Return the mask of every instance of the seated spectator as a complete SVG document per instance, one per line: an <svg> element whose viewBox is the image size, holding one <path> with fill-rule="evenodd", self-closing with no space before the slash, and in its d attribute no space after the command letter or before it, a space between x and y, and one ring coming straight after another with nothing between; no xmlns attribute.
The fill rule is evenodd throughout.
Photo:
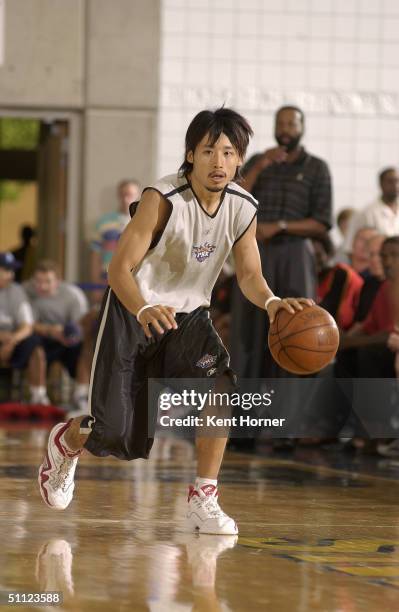
<svg viewBox="0 0 399 612"><path fill-rule="evenodd" d="M355 209L351 208L345 208L340 211L337 217L337 227L340 235L338 239L335 240L336 248L334 259L334 263L340 263L340 262L349 264L349 257L344 248L345 242L346 237L348 232L350 221L355 213Z"/></svg>
<svg viewBox="0 0 399 612"><path fill-rule="evenodd" d="M345 249L349 254L356 232L363 227L370 227L375 229L380 233L389 236L399 235L399 169L392 167L388 167L380 172L379 177L379 184L381 189L381 193L378 199L362 210L355 214L350 223L345 243Z"/></svg>
<svg viewBox="0 0 399 612"><path fill-rule="evenodd" d="M91 266L91 282L95 284L107 284L107 271L119 237L130 220L129 205L140 198L141 188L137 181L133 179L121 181L118 186L117 191L119 203L119 209L100 216L96 223L95 230L95 238L91 244L92 253Z"/></svg>
<svg viewBox="0 0 399 612"><path fill-rule="evenodd" d="M385 239L381 249L382 263L386 280L382 282L374 299L369 313L360 326L355 326L341 338L341 348L358 348L358 376L363 377L395 377L395 370L394 366L396 349L392 346L392 334L395 330L395 319L396 315L394 302L395 284L399 276L399 235Z"/></svg>
<svg viewBox="0 0 399 612"><path fill-rule="evenodd" d="M33 335L33 313L25 293L21 286L13 282L14 278L14 272L20 265L11 252L2 252L0 256L0 367L8 367L22 370L27 369L27 374L30 392L30 399L32 403L42 403L42 385L45 378L45 367L44 354L38 338Z"/></svg>
<svg viewBox="0 0 399 612"><path fill-rule="evenodd" d="M47 364L54 362L60 362L67 370L72 378L76 380L74 395L74 399L78 412L87 413L87 403L90 374L90 365L82 356L82 331L79 323L88 310L87 300L83 292L75 286L61 280L57 264L51 261L45 260L38 263L33 278L24 285L33 310L35 320L34 331L41 339L41 343L44 349Z"/></svg>
<svg viewBox="0 0 399 612"><path fill-rule="evenodd" d="M367 248L369 256L369 263L366 277L360 294L359 303L354 317L355 323L364 321L368 314L380 286L385 278L381 257L381 248L387 236L381 234L377 234L367 241Z"/></svg>
<svg viewBox="0 0 399 612"><path fill-rule="evenodd" d="M367 318L375 298L382 283L385 278L380 254L383 242L387 238L379 233L368 240L367 245L369 256L368 274L361 289L357 308L355 312L353 324L348 331L353 334L358 330L362 331L362 322ZM338 350L335 366L335 376L338 378L352 378L358 376L357 369L358 358L357 354L357 350L354 346L353 348L343 349Z"/></svg>
<svg viewBox="0 0 399 612"><path fill-rule="evenodd" d="M356 233L353 240L353 243L350 248L349 257L350 264L357 273L366 278L369 273L368 271L369 265L369 260L370 256L368 246L368 241L379 233L377 230L367 227L361 227Z"/></svg>
<svg viewBox="0 0 399 612"><path fill-rule="evenodd" d="M318 276L317 303L324 308L336 319L338 326L342 329L347 329L352 325L359 298L360 293L364 280L348 265L343 263L331 264L334 254L334 248L331 240L327 235L312 239L315 251L316 265Z"/></svg>

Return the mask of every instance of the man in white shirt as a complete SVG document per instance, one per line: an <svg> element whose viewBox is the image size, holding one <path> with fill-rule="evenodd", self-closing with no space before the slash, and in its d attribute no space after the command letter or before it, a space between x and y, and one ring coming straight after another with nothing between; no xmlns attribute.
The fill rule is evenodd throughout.
<svg viewBox="0 0 399 612"><path fill-rule="evenodd" d="M58 268L54 262L47 260L42 260L36 267L33 278L23 284L34 314L34 331L40 338L47 364L57 361L61 363L68 371L71 377L75 380L74 399L77 409L86 412L90 372L90 366L82 355L82 330L80 326L80 321L88 310L87 300L82 290L74 285L61 280ZM45 386L41 390L43 397L47 398Z"/></svg>
<svg viewBox="0 0 399 612"><path fill-rule="evenodd" d="M367 227L376 229L380 233L388 237L399 234L399 168L389 167L381 171L379 175L379 182L381 189L381 194L379 198L368 206L354 215L351 221L344 245L346 253L351 253L354 236L360 228Z"/></svg>
<svg viewBox="0 0 399 612"><path fill-rule="evenodd" d="M33 313L26 295L21 286L14 282L14 272L20 265L11 252L2 252L0 256L0 366L18 369L27 369L27 375L32 403L41 403L40 390L45 379L45 366L44 353L38 337L33 334Z"/></svg>

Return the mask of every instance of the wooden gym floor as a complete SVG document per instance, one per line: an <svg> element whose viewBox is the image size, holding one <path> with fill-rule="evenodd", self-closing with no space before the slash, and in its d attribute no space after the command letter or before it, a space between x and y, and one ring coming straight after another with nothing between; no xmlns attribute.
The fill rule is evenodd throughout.
<svg viewBox="0 0 399 612"><path fill-rule="evenodd" d="M150 461L121 462L113 459L97 459L86 454L79 463L74 501L65 512L50 511L42 502L37 489L37 469L42 457L48 431L38 428L0 428L0 481L1 485L0 534L0 591L26 593L46 591L63 591L64 603L56 607L18 607L33 610L114 611L254 611L347 612L399 610L399 462L371 459L342 460L342 454L332 458L325 452L304 452L284 458L227 453L220 483L221 506L239 523L240 537L199 536L179 532L180 518L185 512L186 487L194 473L193 448L188 442L166 439L157 440ZM0 610L15 609L3 604Z"/></svg>

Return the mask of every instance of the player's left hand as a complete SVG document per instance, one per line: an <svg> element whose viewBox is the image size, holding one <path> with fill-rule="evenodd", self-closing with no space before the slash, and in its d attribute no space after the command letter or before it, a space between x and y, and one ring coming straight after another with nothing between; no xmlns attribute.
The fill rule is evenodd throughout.
<svg viewBox="0 0 399 612"><path fill-rule="evenodd" d="M270 323L273 323L277 312L281 309L284 309L293 314L297 311L302 311L304 306L311 306L315 305L314 300L306 298L289 298L284 298L278 301L276 300L269 303L267 310L268 316L269 314Z"/></svg>

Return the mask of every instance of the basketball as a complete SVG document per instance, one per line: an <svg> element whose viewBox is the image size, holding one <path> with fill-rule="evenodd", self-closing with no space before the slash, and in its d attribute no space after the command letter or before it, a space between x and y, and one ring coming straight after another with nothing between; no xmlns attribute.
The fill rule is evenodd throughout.
<svg viewBox="0 0 399 612"><path fill-rule="evenodd" d="M274 359L281 367L291 373L301 375L311 374L320 371L332 361L337 351L339 343L339 331L333 317L324 309L316 305L304 307L302 311L297 311L293 314L283 309L278 311L274 321L270 326L268 341L269 348Z"/></svg>

